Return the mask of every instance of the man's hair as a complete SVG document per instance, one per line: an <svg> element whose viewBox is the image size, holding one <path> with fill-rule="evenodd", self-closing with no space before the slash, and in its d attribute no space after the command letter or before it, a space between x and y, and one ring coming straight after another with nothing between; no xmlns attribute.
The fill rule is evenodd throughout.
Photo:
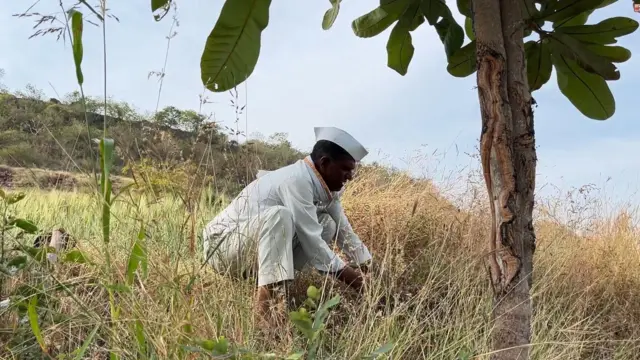
<svg viewBox="0 0 640 360"><path fill-rule="evenodd" d="M348 152L338 145L330 141L326 140L320 140L316 142L310 155L313 162L318 161L321 157L326 156L333 160L337 160L344 157L353 160L353 158Z"/></svg>

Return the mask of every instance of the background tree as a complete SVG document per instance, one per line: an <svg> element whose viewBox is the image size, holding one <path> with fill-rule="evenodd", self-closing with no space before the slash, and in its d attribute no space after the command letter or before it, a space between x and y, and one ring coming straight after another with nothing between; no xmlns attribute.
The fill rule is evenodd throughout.
<svg viewBox="0 0 640 360"><path fill-rule="evenodd" d="M548 82L554 68L561 93L586 117L599 120L609 119L615 111L615 100L606 82L621 79L615 64L627 61L631 55L628 49L615 45L618 37L633 33L639 25L636 21L623 17L614 17L595 24L587 24L590 15L598 9L613 4L615 0L456 0L458 11L465 16L464 29L457 22L444 0L381 0L377 8L353 21L352 28L356 36L364 38L376 36L392 26L387 44L388 66L402 75L406 74L414 53L411 33L426 22L435 28L443 44L448 63L447 70L453 76L466 77L476 72L482 120L480 147L482 167L489 196L493 224L489 241L489 269L494 292L494 317L493 346L496 351L492 356L497 359L528 358L532 310L530 297L535 239L532 221L534 198L536 156L531 93ZM244 81L252 72L259 58L261 33L268 25L271 0L226 0L217 21L206 42L201 61L201 77L204 85L213 92L227 91ZM331 28L340 10L341 0L330 0L331 7L325 12L322 22L323 30ZM170 0L152 0L152 8L159 20L168 11ZM465 45L465 32L469 41Z"/></svg>
<svg viewBox="0 0 640 360"><path fill-rule="evenodd" d="M201 126L205 121L207 117L192 110L180 110L173 106L167 106L156 114L154 117L155 122L174 128L180 129L185 131L196 132L200 129Z"/></svg>

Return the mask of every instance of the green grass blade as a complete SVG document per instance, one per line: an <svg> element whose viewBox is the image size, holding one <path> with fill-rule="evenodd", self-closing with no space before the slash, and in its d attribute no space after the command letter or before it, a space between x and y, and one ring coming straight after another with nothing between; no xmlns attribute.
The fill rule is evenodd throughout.
<svg viewBox="0 0 640 360"><path fill-rule="evenodd" d="M37 296L32 296L29 302L27 311L28 313L28 319L33 333L36 339L42 350L42 351L46 353L46 348L45 344L38 321L38 315L36 310L37 300Z"/></svg>
<svg viewBox="0 0 640 360"><path fill-rule="evenodd" d="M103 138L100 141L101 169L101 178L102 206L103 241L109 244L110 236L110 214L112 185L110 177L111 170L114 158L114 149L115 145L113 139Z"/></svg>
<svg viewBox="0 0 640 360"><path fill-rule="evenodd" d="M83 358L86 351L93 341L95 336L101 325L99 322L94 328L87 338L85 340L80 348L76 350L76 355L74 359L79 360Z"/></svg>

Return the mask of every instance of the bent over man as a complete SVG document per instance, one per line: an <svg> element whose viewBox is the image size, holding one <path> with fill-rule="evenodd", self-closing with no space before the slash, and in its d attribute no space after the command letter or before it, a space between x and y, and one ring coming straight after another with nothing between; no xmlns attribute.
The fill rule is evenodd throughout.
<svg viewBox="0 0 640 360"><path fill-rule="evenodd" d="M357 163L369 152L349 134L335 127L315 128L316 142L310 155L290 165L271 172L261 171L256 179L245 188L240 193L229 205L206 226L203 232L205 258L216 271L238 277L246 276L250 273L257 273L256 312L264 319L269 310L269 301L284 287L286 292L286 282L294 279L294 270L301 270L308 265L323 273L332 275L359 291L363 283L362 273L367 269L365 264L371 260L371 254L354 232L342 208L339 197L345 183L351 179ZM351 262L350 267L332 250L332 244L336 244Z"/></svg>

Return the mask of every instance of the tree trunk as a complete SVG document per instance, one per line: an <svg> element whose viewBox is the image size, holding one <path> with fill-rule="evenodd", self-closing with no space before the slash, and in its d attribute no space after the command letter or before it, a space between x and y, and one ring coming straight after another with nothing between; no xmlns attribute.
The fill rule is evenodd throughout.
<svg viewBox="0 0 640 360"><path fill-rule="evenodd" d="M536 158L533 127L532 100L526 74L521 8L521 0L473 0L472 5L477 54L477 80L482 119L482 130L480 143L482 166L490 201L492 220L492 227L489 242L489 267L494 296L494 326L492 334L493 359L528 359L531 334L532 306L530 296L532 281L532 261L535 244L535 236L532 223L534 196Z"/></svg>

